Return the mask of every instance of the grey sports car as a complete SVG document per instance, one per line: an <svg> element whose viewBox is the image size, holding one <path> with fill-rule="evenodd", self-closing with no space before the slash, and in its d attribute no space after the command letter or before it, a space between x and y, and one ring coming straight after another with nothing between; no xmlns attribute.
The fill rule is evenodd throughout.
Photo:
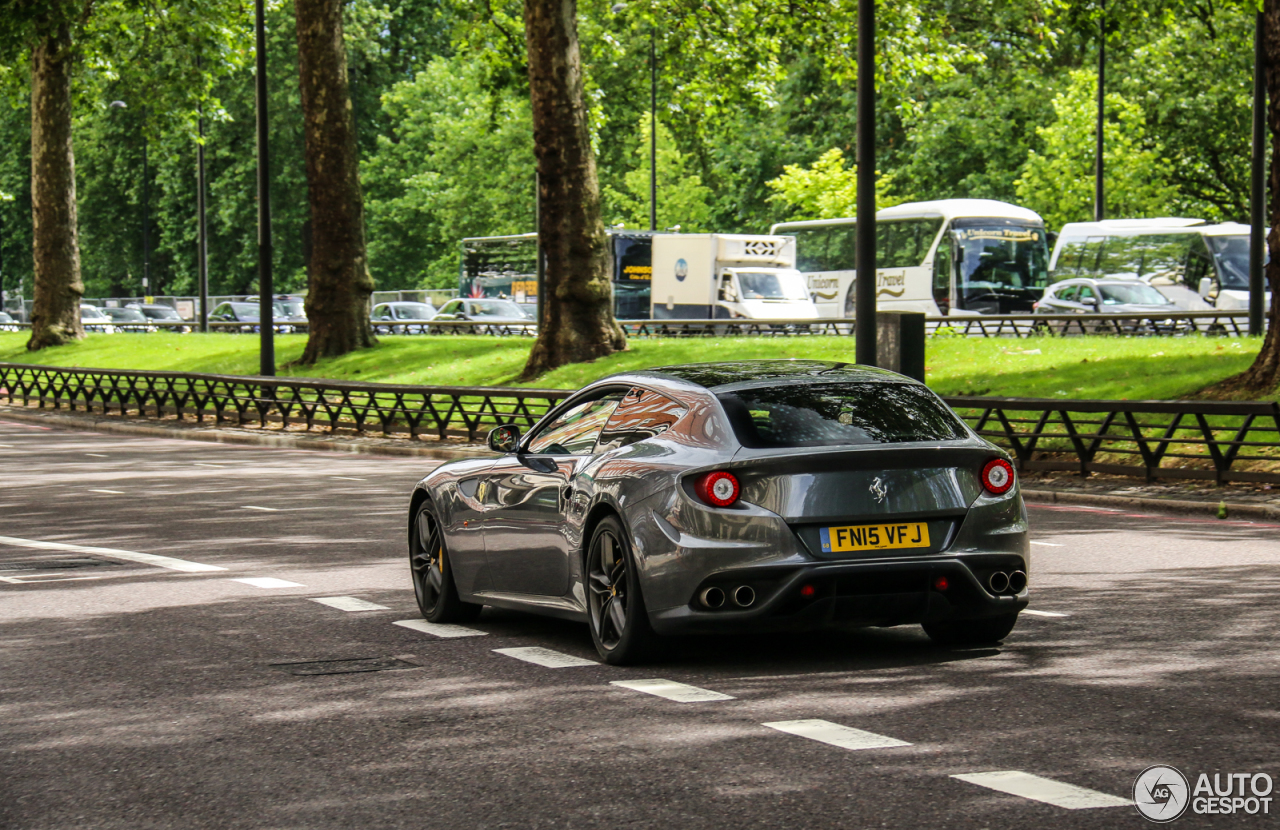
<svg viewBox="0 0 1280 830"><path fill-rule="evenodd" d="M676 366L607 377L584 388L552 410L523 437L516 425L499 426L489 434L489 447L501 455L445 463L421 481L412 494L408 535L413 583L421 612L433 622L471 621L485 605L526 610L586 621L600 656L608 663L630 663L654 654L664 635L920 623L933 640L949 644L999 641L1011 631L1028 600L1029 549L1026 512L1007 453L978 436L923 384L885 370L830 361L739 361Z"/></svg>

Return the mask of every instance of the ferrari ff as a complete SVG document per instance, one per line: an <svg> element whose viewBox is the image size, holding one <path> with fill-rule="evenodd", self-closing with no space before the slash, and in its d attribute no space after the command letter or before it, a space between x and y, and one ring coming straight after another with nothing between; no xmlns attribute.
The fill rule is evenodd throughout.
<svg viewBox="0 0 1280 830"><path fill-rule="evenodd" d="M472 621L486 604L585 621L604 662L632 663L656 654L665 635L919 624L933 640L946 644L997 642L1010 633L1028 600L1029 549L1027 515L1007 453L980 437L923 384L889 371L852 364L806 360L765 360L674 366L612 376L592 383L551 410L526 434L510 423L488 434L493 456L448 462L420 481L412 494L408 532L412 579L420 610L428 620L439 623Z"/></svg>

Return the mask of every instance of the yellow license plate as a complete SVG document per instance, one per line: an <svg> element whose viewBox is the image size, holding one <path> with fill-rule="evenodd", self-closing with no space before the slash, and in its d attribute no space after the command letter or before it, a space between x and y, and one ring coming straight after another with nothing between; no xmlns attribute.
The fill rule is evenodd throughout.
<svg viewBox="0 0 1280 830"><path fill-rule="evenodd" d="M821 528L822 549L824 553L890 549L927 548L931 545L927 524L922 522L882 524Z"/></svg>

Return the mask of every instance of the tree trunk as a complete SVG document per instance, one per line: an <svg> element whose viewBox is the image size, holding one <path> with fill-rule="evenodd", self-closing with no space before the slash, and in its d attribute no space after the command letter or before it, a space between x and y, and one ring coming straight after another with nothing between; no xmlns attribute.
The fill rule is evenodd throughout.
<svg viewBox="0 0 1280 830"><path fill-rule="evenodd" d="M79 307L84 290L81 278L77 234L76 196L72 136L71 67L73 58L70 28L65 22L48 33L32 51L32 190L34 289L32 333L26 349L34 351L84 338Z"/></svg>
<svg viewBox="0 0 1280 830"><path fill-rule="evenodd" d="M1221 388L1232 391L1247 391L1267 394L1275 391L1280 384L1280 0L1264 0L1264 43L1267 65L1266 77L1267 115L1272 144L1269 188L1269 206L1270 230L1268 237L1270 260L1265 269L1266 279L1271 295L1268 317L1269 325L1261 350L1252 366L1243 373L1221 384Z"/></svg>
<svg viewBox="0 0 1280 830"><path fill-rule="evenodd" d="M363 206L343 35L341 0L295 0L301 97L305 127L305 145L312 247L308 268L309 290L305 305L309 323L308 344L298 363L309 366L322 357L336 356L377 344L370 325L370 298L374 285L367 266Z"/></svg>
<svg viewBox="0 0 1280 830"><path fill-rule="evenodd" d="M539 333L520 380L529 380L565 364L592 360L626 348L625 336L613 317L610 278L607 272L607 243L601 216L599 187L588 127L576 22L576 0L526 0L524 13L535 149L541 184L541 216L540 243L547 264Z"/></svg>

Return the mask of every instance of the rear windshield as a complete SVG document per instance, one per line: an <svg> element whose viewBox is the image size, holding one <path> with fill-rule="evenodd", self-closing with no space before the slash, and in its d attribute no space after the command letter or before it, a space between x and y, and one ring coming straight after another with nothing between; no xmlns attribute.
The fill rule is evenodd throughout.
<svg viewBox="0 0 1280 830"><path fill-rule="evenodd" d="M794 385L749 389L718 394L740 443L747 448L774 448L832 446L963 439L967 434L962 423L940 400L924 387L911 384L849 382L845 383Z"/></svg>

